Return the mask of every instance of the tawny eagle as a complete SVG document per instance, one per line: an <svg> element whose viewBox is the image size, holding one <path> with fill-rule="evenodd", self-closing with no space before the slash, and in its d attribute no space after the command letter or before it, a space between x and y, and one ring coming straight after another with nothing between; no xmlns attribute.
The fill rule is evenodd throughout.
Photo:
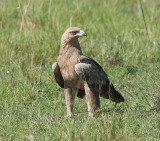
<svg viewBox="0 0 160 141"><path fill-rule="evenodd" d="M87 34L79 28L75 27L71 27L66 30L62 36L61 41L61 46L60 51L57 62L55 62L52 66L52 70L54 74L56 82L58 83L60 87L64 88L65 98L67 108L67 112L70 117L72 113L75 96L82 98L86 95L86 101L88 108L89 116L93 116L95 110L99 108L100 106L100 96L104 98L109 99L117 103L125 101L122 95L115 89L113 85L108 78L107 75L103 69L97 62L90 58L84 55L83 54L79 43L78 38L83 36L87 36Z"/></svg>

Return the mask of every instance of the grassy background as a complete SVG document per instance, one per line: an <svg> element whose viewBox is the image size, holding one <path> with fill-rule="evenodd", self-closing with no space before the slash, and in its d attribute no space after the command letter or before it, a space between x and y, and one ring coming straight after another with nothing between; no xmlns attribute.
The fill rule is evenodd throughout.
<svg viewBox="0 0 160 141"><path fill-rule="evenodd" d="M125 141L129 140L139 141L160 140L160 30L159 26L160 20L160 0L142 0L142 5L147 27L147 31L144 24L140 1L138 0L89 0L28 0L24 1L16 0L1 0L0 3L0 140L4 141L17 140L38 140L42 141L59 140L116 140ZM51 64L56 61L59 52L61 35L69 26L76 26L87 32L88 37L80 39L81 46L84 54L94 58L104 69L113 83L126 99L125 103L117 104L101 98L101 109L96 113L95 118L88 118L87 110L87 106L84 99L82 100L77 98L75 102L74 115L71 119L66 116L66 109L63 91L55 82L51 70Z"/></svg>

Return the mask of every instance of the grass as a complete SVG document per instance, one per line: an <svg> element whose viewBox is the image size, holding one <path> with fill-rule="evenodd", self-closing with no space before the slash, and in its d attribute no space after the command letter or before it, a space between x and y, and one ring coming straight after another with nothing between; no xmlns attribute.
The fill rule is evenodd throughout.
<svg viewBox="0 0 160 141"><path fill-rule="evenodd" d="M55 140L113 140L128 141L132 140L137 141L160 140L160 43L160 32L159 28L160 18L160 0L155 0L151 1L147 0L142 0L143 14L139 0L112 0L102 1L95 0L91 1L81 0L33 0L22 1L2 0L0 2L0 98L0 140L5 141L20 140L36 140L40 141ZM71 119L66 116L66 109L63 91L56 83L53 78L51 67L52 63L56 61L59 51L61 34L70 26L77 26L87 32L89 37L80 39L81 46L84 54L93 58L104 68L110 79L125 98L125 102L117 105L109 100L101 99L101 107L97 112L94 118L88 118L86 101L77 98L75 102L74 115ZM147 28L145 26L143 15L144 16Z"/></svg>

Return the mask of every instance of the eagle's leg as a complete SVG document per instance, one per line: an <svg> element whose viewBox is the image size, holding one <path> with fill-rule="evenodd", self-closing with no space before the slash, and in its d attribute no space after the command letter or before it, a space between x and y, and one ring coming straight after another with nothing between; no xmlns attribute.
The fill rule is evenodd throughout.
<svg viewBox="0 0 160 141"><path fill-rule="evenodd" d="M73 93L71 88L65 88L64 91L65 95L65 99L67 108L67 112L68 116L71 116L72 114L72 112L74 104L75 94Z"/></svg>
<svg viewBox="0 0 160 141"><path fill-rule="evenodd" d="M89 116L93 116L94 115L94 111L98 109L100 106L100 100L99 95L96 91L94 87L91 85L87 84L87 81L85 84L86 101L88 108Z"/></svg>

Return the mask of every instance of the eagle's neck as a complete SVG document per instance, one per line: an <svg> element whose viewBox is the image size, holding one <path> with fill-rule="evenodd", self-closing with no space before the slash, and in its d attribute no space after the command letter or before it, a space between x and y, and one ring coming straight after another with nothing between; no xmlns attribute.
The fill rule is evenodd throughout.
<svg viewBox="0 0 160 141"><path fill-rule="evenodd" d="M74 39L76 40L71 40L68 42L64 40L62 40L61 45L60 54L68 54L72 55L73 54L82 55L82 51L80 47L80 45L78 39Z"/></svg>

